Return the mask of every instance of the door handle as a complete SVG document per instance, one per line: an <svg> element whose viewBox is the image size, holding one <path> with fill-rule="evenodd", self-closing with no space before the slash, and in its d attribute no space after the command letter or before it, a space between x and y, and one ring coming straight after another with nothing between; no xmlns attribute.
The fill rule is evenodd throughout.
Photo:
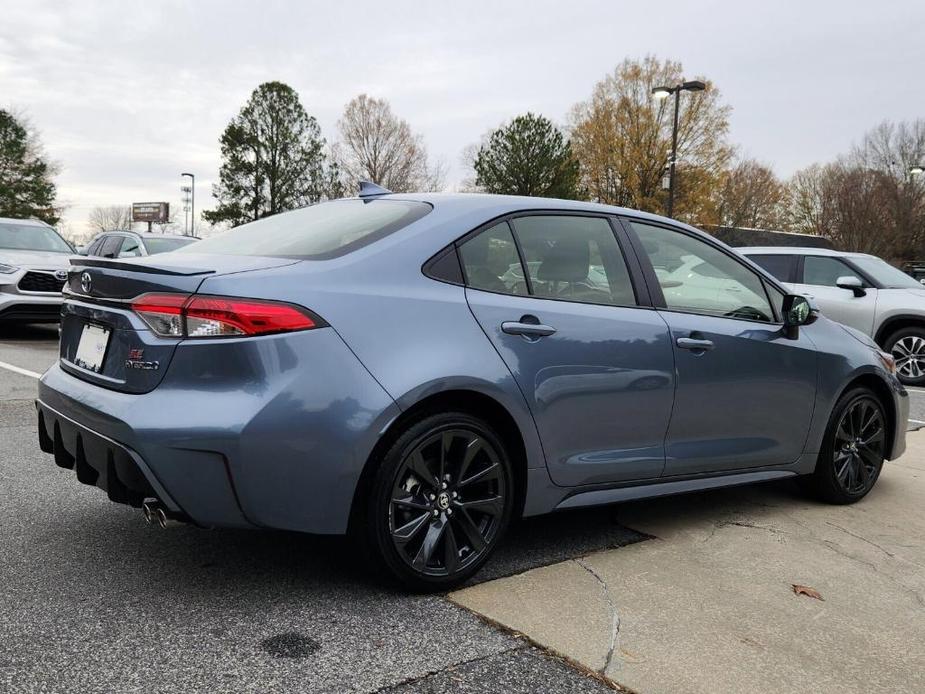
<svg viewBox="0 0 925 694"><path fill-rule="evenodd" d="M548 336L553 334L557 331L554 327L542 324L533 316L523 316L520 321L508 321L502 322L501 327L502 332L512 335L518 335L535 338Z"/></svg>
<svg viewBox="0 0 925 694"><path fill-rule="evenodd" d="M679 348L694 351L705 351L712 350L715 345L711 340L705 339L700 339L685 337L677 338L676 343Z"/></svg>

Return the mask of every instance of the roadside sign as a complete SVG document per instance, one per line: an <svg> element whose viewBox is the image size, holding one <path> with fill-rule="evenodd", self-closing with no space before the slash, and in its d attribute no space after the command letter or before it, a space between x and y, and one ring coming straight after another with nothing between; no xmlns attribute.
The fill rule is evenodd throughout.
<svg viewBox="0 0 925 694"><path fill-rule="evenodd" d="M133 222L166 223L169 221L169 203L165 202L143 202L139 203L132 203L132 216Z"/></svg>

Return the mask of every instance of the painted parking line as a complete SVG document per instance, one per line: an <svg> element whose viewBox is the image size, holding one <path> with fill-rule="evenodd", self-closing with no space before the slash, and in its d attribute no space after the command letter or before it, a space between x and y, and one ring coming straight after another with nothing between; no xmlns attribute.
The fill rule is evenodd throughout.
<svg viewBox="0 0 925 694"><path fill-rule="evenodd" d="M925 395L925 389L920 389L906 386L906 391L912 393Z"/></svg>
<svg viewBox="0 0 925 694"><path fill-rule="evenodd" d="M925 425L925 421L912 419L909 419L908 422L911 423L921 425Z"/></svg>
<svg viewBox="0 0 925 694"><path fill-rule="evenodd" d="M33 371L29 370L4 362L0 361L0 368L2 368L18 374L23 375L37 379L41 378L41 374Z"/></svg>

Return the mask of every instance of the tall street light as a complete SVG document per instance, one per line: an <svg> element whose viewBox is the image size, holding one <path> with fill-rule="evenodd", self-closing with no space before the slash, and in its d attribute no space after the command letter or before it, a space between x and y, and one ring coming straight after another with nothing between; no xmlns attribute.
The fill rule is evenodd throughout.
<svg viewBox="0 0 925 694"><path fill-rule="evenodd" d="M191 209L190 236L195 236L195 175L191 173L181 173L181 177L191 177Z"/></svg>
<svg viewBox="0 0 925 694"><path fill-rule="evenodd" d="M654 88L652 92L656 99L665 99L674 93L675 99L672 138L672 146L668 172L669 180L667 208L667 216L672 218L675 187L675 172L677 153L677 144L679 121L679 114L680 92L685 91L702 91L706 89L706 85L703 81L693 80L680 83L674 86L663 86Z"/></svg>

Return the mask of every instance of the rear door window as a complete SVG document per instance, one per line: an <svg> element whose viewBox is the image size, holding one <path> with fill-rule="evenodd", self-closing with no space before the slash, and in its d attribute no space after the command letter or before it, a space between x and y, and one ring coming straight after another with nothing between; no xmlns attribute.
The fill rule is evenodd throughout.
<svg viewBox="0 0 925 694"><path fill-rule="evenodd" d="M535 296L584 303L629 306L637 303L627 266L608 219L570 215L538 215L515 218L512 223L526 263L530 280L529 286Z"/></svg>
<svg viewBox="0 0 925 694"><path fill-rule="evenodd" d="M510 228L506 222L502 222L478 234L461 245L459 251L468 286L485 291L518 295L528 295L528 291L523 268Z"/></svg>

